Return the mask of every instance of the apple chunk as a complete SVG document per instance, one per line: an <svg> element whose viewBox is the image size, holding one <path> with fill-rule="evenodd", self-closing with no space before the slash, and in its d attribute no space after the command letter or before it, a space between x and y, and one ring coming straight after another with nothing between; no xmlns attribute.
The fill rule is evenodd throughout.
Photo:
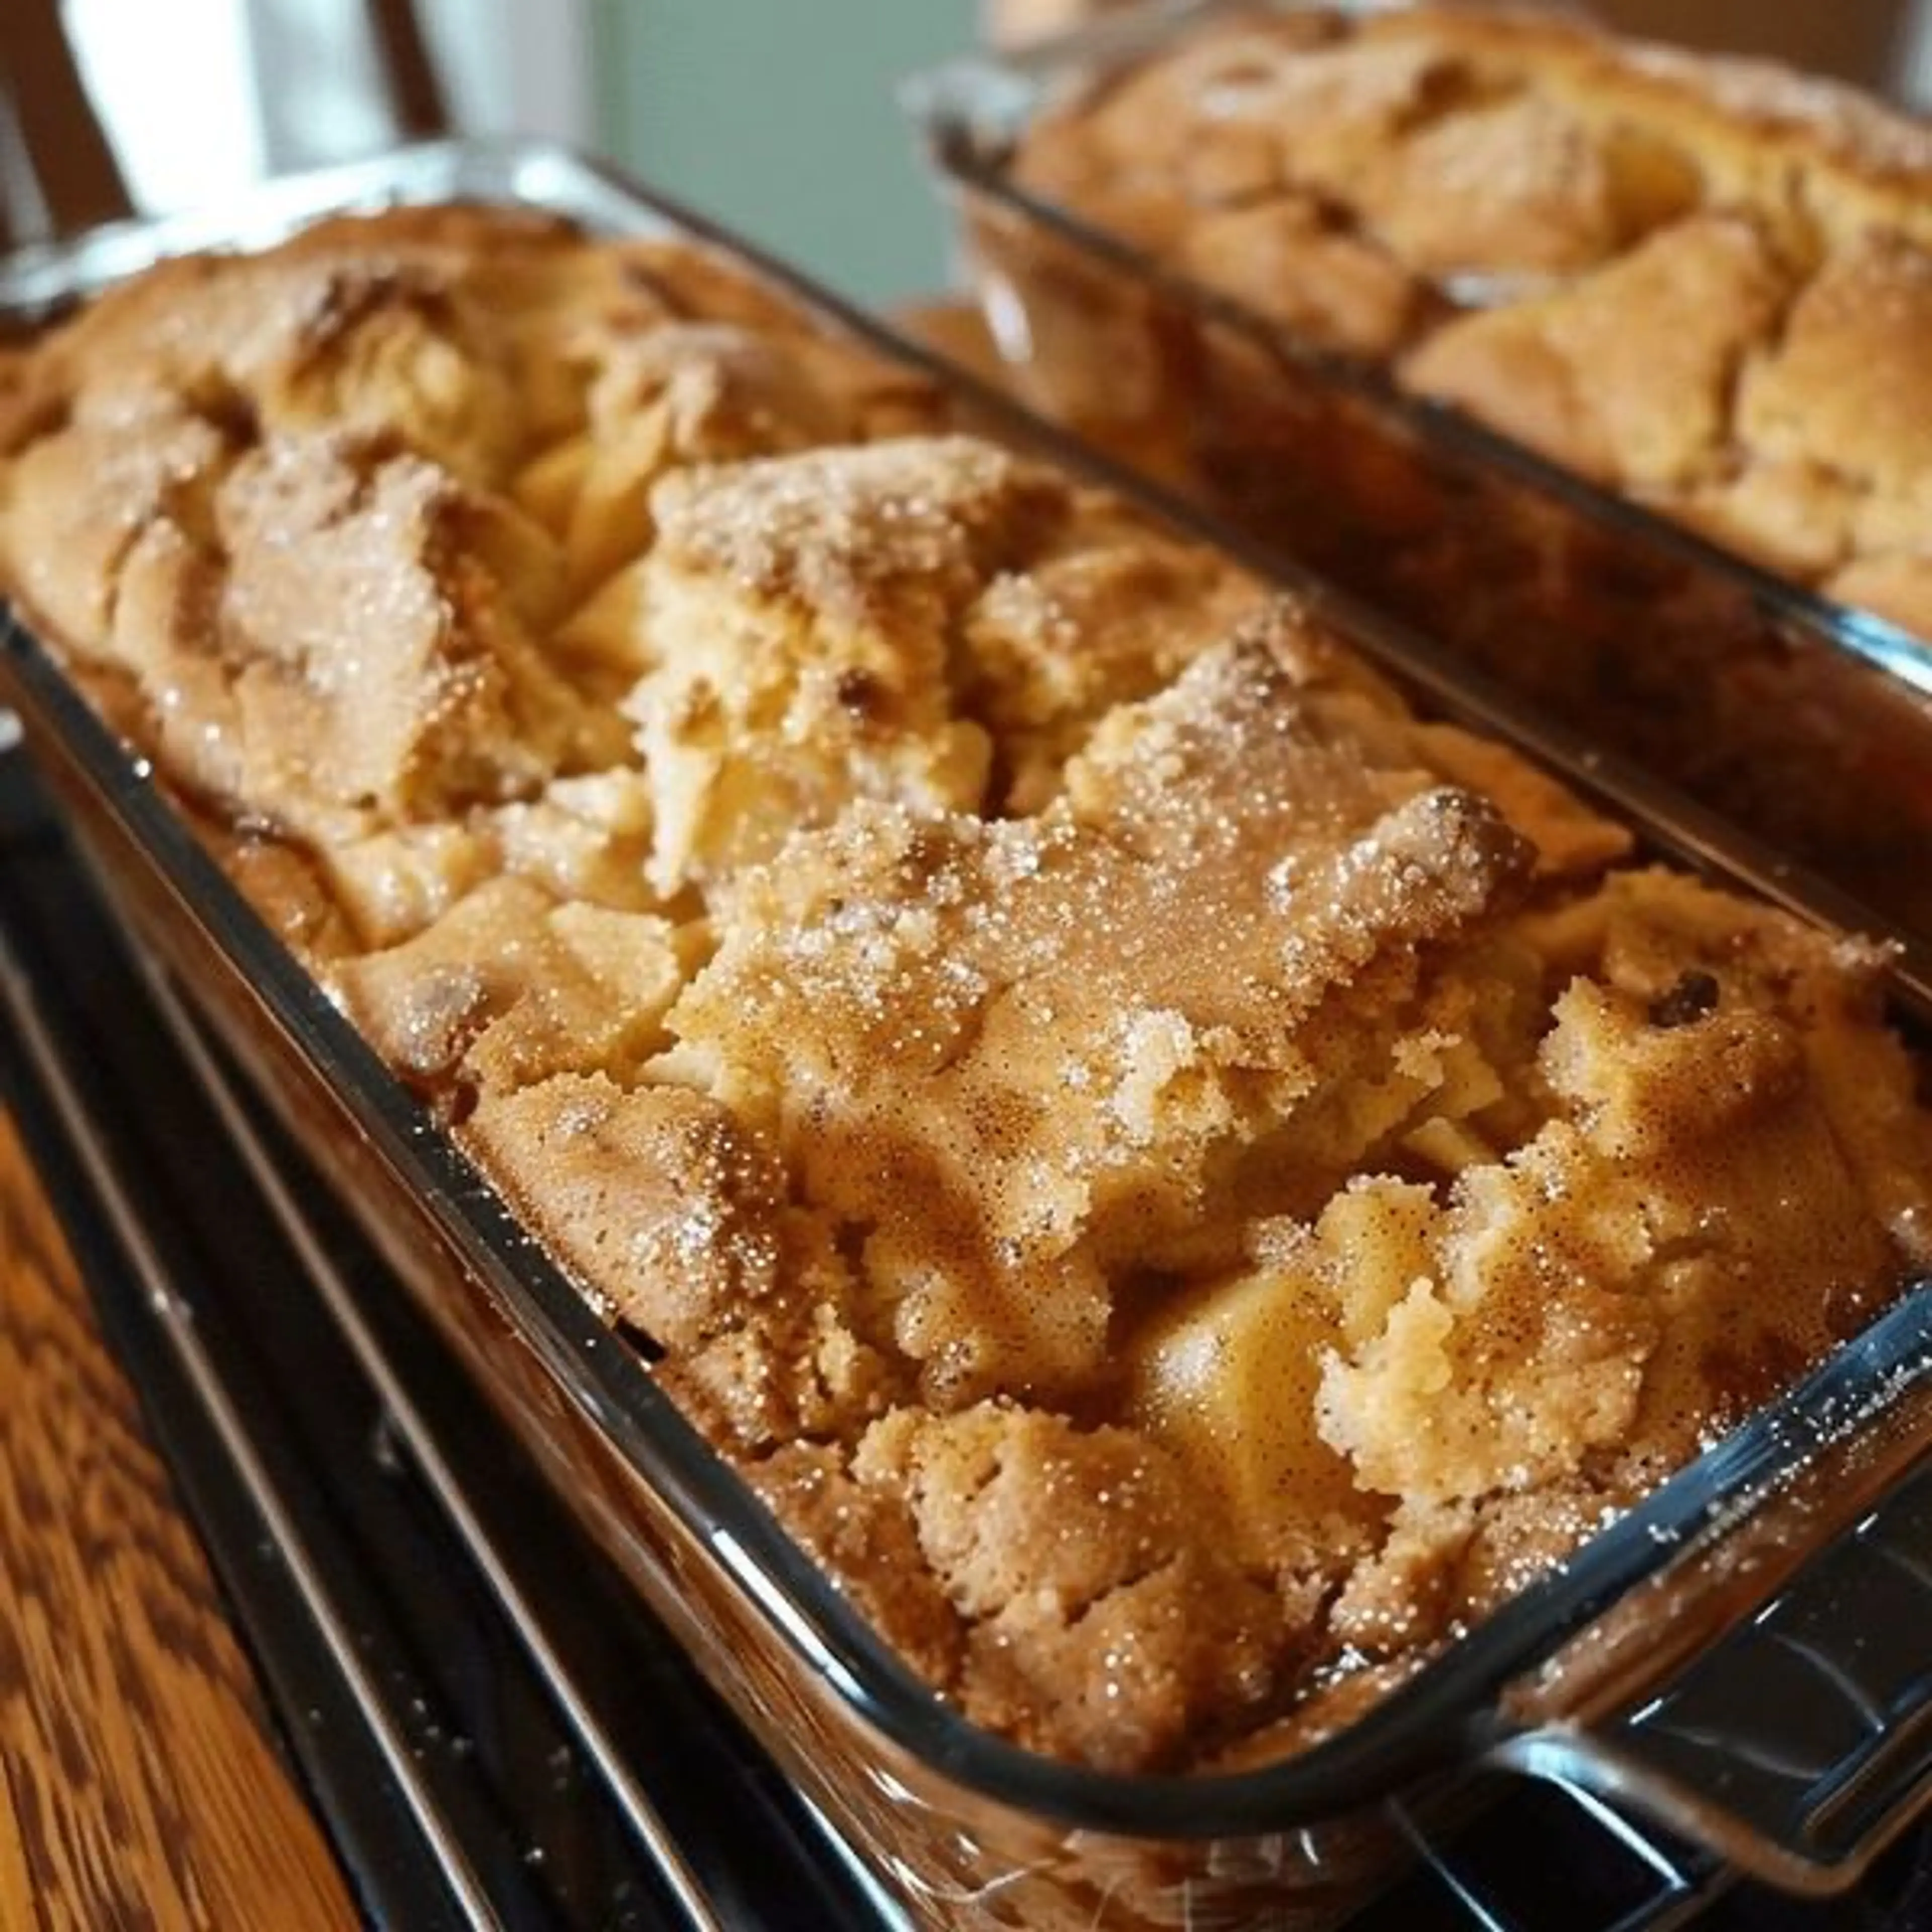
<svg viewBox="0 0 1932 1932"><path fill-rule="evenodd" d="M1334 1298L1312 1272L1270 1268L1195 1292L1161 1316L1140 1339L1135 1352L1133 1405L1138 1419L1222 1493L1256 1554L1268 1563L1302 1567L1314 1553L1347 1539L1344 1522L1360 1522L1377 1513L1375 1502L1355 1489L1348 1462L1319 1438L1314 1402L1325 1355L1342 1340Z"/></svg>

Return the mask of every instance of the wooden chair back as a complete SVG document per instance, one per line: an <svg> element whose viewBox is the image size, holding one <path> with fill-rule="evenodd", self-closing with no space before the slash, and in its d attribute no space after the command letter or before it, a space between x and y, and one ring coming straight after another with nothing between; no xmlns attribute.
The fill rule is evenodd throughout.
<svg viewBox="0 0 1932 1932"><path fill-rule="evenodd" d="M122 173L82 82L57 0L8 0L6 30L0 34L0 246L10 245L38 230L62 233L129 212L130 204Z"/></svg>
<svg viewBox="0 0 1932 1932"><path fill-rule="evenodd" d="M126 182L86 85L58 0L4 0L6 23L0 35L0 250L40 235L67 233L128 213L132 206ZM356 0L386 84L392 121L398 138L422 138L442 131L450 124L447 98L412 0Z"/></svg>

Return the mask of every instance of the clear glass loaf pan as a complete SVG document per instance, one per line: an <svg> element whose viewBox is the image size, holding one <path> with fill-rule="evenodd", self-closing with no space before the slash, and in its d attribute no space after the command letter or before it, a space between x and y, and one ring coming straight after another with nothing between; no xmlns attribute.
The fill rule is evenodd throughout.
<svg viewBox="0 0 1932 1932"><path fill-rule="evenodd" d="M1592 1788L1786 1886L1817 1892L1849 1885L1924 1802L1932 1783L1932 1680L1922 1640L1932 1603L1932 1288L1914 1292L1814 1375L1334 1738L1287 1762L1241 1773L1186 1778L1106 1774L1044 1760L968 1726L892 1658L656 1388L642 1360L608 1330L232 886L152 776L63 674L54 651L10 617L0 625L0 687L125 918L200 1006L290 1120L556 1489L752 1730L920 1924L1137 1932L1139 1928L1334 1924L1400 1865L1404 1814L1453 1814L1477 1773L1499 1766ZM436 146L273 187L229 218L124 227L0 265L0 316L22 328L165 252L272 238L305 218L350 206L459 199L539 204L601 230L700 238L877 348L931 368L918 353L695 220L551 146ZM1545 731L1535 748L1574 783L1632 818L1654 846L1828 917L1841 911L1652 782ZM1465 688L1393 627L1336 606L1337 620L1437 710L1508 734L1510 707ZM1084 462L1072 448L962 382L962 404L1066 464ZM1900 974L1900 1013L1928 1011L1923 957Z"/></svg>
<svg viewBox="0 0 1932 1932"><path fill-rule="evenodd" d="M1360 11L1393 0L1165 0L1015 55L968 57L909 82L904 99L958 210L968 272L994 339L1026 400L1099 447L1188 494L1223 521L1429 634L1457 656L1846 884L1880 918L1932 935L1932 645L1875 615L1832 603L1717 547L1659 514L1579 478L1467 416L1401 390L1385 368L1320 348L1015 178L1013 160L1040 118L1217 21L1244 14Z"/></svg>

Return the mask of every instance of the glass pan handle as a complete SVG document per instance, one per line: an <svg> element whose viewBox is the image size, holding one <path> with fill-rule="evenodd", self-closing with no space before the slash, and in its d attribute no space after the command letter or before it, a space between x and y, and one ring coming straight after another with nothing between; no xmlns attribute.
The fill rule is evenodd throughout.
<svg viewBox="0 0 1932 1932"><path fill-rule="evenodd" d="M1746 1872L1788 1890L1819 1895L1854 1885L1879 1852L1932 1801L1932 1460L1922 1460L1864 1516L1811 1558L1766 1605L1697 1654L1661 1689L1634 1706L1586 1724L1562 1720L1508 1738L1490 1754L1501 1765L1585 1788L1705 1844Z"/></svg>

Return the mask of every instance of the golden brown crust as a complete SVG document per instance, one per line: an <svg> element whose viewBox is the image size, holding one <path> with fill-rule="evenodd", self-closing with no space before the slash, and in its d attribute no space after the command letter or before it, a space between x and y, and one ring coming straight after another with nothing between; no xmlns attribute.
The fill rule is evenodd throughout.
<svg viewBox="0 0 1932 1932"><path fill-rule="evenodd" d="M1924 123L1841 83L1814 78L1762 59L1703 54L1616 38L1600 28L1534 8L1424 8L1395 10L1370 21L1369 35L1394 44L1412 43L1468 63L1478 78L1493 86L1514 83L1564 103L1591 125L1627 127L1684 151L1728 201L1781 192L1818 205L1817 218L1861 229L1881 196L1894 202L1900 223L1925 232L1924 191L1932 176L1932 133Z"/></svg>
<svg viewBox="0 0 1932 1932"><path fill-rule="evenodd" d="M1600 272L1552 294L1490 310L1444 326L1405 362L1403 379L1421 392L1462 405L1569 466L1604 482L1651 491L1686 487L1730 458L1731 388L1747 354L1780 316L1785 278L1751 224L1730 217L1700 215L1663 229Z"/></svg>
<svg viewBox="0 0 1932 1932"><path fill-rule="evenodd" d="M942 399L697 253L584 243L553 224L460 210L336 222L258 260L178 265L108 299L16 370L0 471L0 572L200 817L223 862L386 1058L437 1110L535 1235L885 1636L970 1718L1038 1748L1111 1768L1181 1767L1304 1743L1405 1673L1864 1317L1932 1253L1932 1130L1880 1012L1878 956L1630 859L1625 833L1504 748L1416 718L1316 620L1132 510L952 428ZM1650 424L1654 473L1694 469L1733 339L1700 315L1671 346L1694 413ZM1703 216L1644 244L1694 250L1710 287L1765 290L1780 272L1755 229ZM1444 105L1437 69L1398 47L1361 86L1397 119ZM1593 248L1630 224L1636 172L1609 178ZM1798 364L1833 324L1823 294L1788 346ZM1237 142L1196 165L1223 183L1258 165ZM1554 218L1532 198L1511 208L1514 248ZM1307 151L1344 154L1347 125L1310 118Z"/></svg>
<svg viewBox="0 0 1932 1932"><path fill-rule="evenodd" d="M747 1480L812 1556L838 1577L862 1615L929 1683L950 1691L957 1682L965 1626L922 1551L904 1494L883 1482L862 1482L850 1474L846 1453L830 1444L800 1443L789 1445L746 1468Z"/></svg>
<svg viewBox="0 0 1932 1932"><path fill-rule="evenodd" d="M460 1080L489 1090L513 1091L566 1070L628 1072L662 1044L662 1022L684 976L674 929L663 917L572 900L559 903L532 880L507 873L486 879L401 944L337 961L326 979L339 1003L391 1063L416 1082L431 1088Z"/></svg>
<svg viewBox="0 0 1932 1932"><path fill-rule="evenodd" d="M1407 387L1463 410L1594 481L1640 498L1778 570L1926 630L1923 560L1932 554L1932 445L1924 411L1900 403L1932 385L1932 129L1843 88L1760 64L1652 47L1526 9L1420 5L1350 17L1316 10L1208 23L1030 130L1015 161L1020 180L1224 294L1315 340L1384 363Z"/></svg>
<svg viewBox="0 0 1932 1932"><path fill-rule="evenodd" d="M979 442L959 439L896 439L858 452L844 447L677 472L652 494L658 538L639 576L639 619L650 662L627 700L653 788L657 838L653 878L666 892L770 856L792 829L827 821L855 790L927 810L978 807L990 772L990 744L949 691L955 633L969 604L994 576L1049 539L1071 508L1066 487Z"/></svg>
<svg viewBox="0 0 1932 1932"><path fill-rule="evenodd" d="M622 1088L603 1073L538 1077L484 1097L464 1125L464 1137L489 1161L531 1222L581 1280L596 1284L620 1316L673 1349L685 1348L743 1322L780 1295L782 1182L769 1159L723 1108L674 1087Z"/></svg>
<svg viewBox="0 0 1932 1932"><path fill-rule="evenodd" d="M1225 208L1207 208L1186 224L1178 243L1180 264L1193 279L1244 305L1264 314L1321 343L1372 358L1394 354L1415 331L1430 303L1424 283L1373 242L1340 230L1316 198L1286 194Z"/></svg>
<svg viewBox="0 0 1932 1932"><path fill-rule="evenodd" d="M1932 428L1915 410L1901 407L1932 322L1932 262L1894 236L1872 235L1829 260L1793 304L1780 341L1746 375L1739 421L1754 445L1771 455L1829 461L1874 486L1893 494L1924 474L1932 460Z"/></svg>
<svg viewBox="0 0 1932 1932"><path fill-rule="evenodd" d="M1160 1266L1166 1246L1214 1222L1238 1162L1272 1144L1288 1168L1304 1100L1319 1101L1413 990L1418 957L1492 916L1527 867L1526 850L1482 800L1428 784L1428 774L1352 724L1355 694L1296 690L1295 670L1260 635L1206 654L1162 697L1114 712L1070 776L1066 797L1031 820L990 826L975 818L851 812L824 842L796 842L734 908L721 951L681 999L670 1026L716 1092L800 1150L807 1190L868 1230L866 1268L936 1406L1000 1390L1065 1390L1102 1370L1111 1324L1110 1278L1124 1265ZM1362 1033L1331 1042L1321 1024L1326 1003L1355 989ZM1336 1131L1318 1105L1314 1132Z"/></svg>
<svg viewBox="0 0 1932 1932"><path fill-rule="evenodd" d="M957 1694L986 1721L1038 1749L1113 1769L1160 1767L1199 1747L1203 1736L1264 1708L1295 1631L1310 1610L1241 1573L1226 1526L1201 1514L1202 1500L1182 1467L1159 1446L1124 1430L1082 1430L1058 1414L987 1404L942 1419L900 1410L874 1426L861 1444L854 1466L864 1484L905 1498L924 1558L968 1631Z"/></svg>

